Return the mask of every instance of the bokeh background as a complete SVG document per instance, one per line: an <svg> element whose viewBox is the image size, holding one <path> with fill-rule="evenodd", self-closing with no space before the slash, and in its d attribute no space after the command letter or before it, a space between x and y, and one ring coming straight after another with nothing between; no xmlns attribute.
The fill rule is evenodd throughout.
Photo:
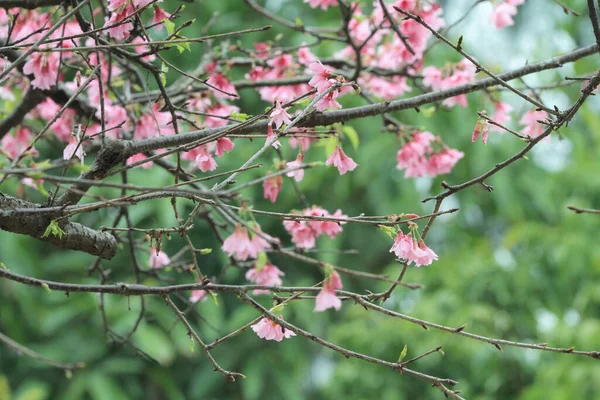
<svg viewBox="0 0 600 400"><path fill-rule="evenodd" d="M600 207L600 122L598 100L591 98L572 123L531 153L487 182L495 188L492 194L477 185L447 199L443 208L460 207L460 212L437 219L427 241L441 259L427 268L410 268L404 280L424 284L422 290L397 289L385 307L455 328L466 323L468 331L492 337L587 350L600 350L600 246L600 219L594 215L576 215L565 206ZM69 377L63 371L20 355L0 343L0 400L88 399L97 400L146 399L399 399L441 398L441 394L420 380L375 365L343 357L299 337L277 343L260 340L251 330L214 349L213 354L225 369L243 372L248 379L228 384L199 351L191 352L189 337L160 297L146 297L146 316L131 339L133 346L110 343L105 336L96 295L51 292L0 280L0 331L47 357L66 362L86 361L88 366ZM312 313L313 302L296 302L285 310L286 319L339 345L394 362L405 344L410 358L442 344L446 355L434 354L414 364L414 368L428 374L456 379L463 396L470 399L600 399L600 363L590 358L505 347L503 353L488 344L421 327L375 313L348 303L338 312ZM299 185L309 202L334 211L340 207L346 215L430 212L433 205L419 200L440 191L440 182L461 183L484 172L521 149L524 144L510 135L493 133L487 146L469 141L478 110L493 111L488 95L471 93L467 109L440 110L428 116L410 110L395 114L400 121L427 129L466 154L450 175L434 179L406 179L395 167L395 155L401 144L393 135L382 133L381 118L374 117L350 122L361 138L358 152L346 147L361 167L341 178L333 168L311 168ZM482 3L449 35L455 42L463 34L463 48L496 72L539 61L594 43L584 1L563 0L564 4L583 14L579 17L568 15L553 1L529 0L520 9L515 26L497 32L487 21L492 4ZM0 261L14 272L50 280L94 284L99 279L86 273L95 258L82 253L64 251L30 238L0 231ZM397 276L399 267L388 252L392 240L372 226L346 225L336 240L318 240L319 258L349 268ZM185 18L198 21L184 32L190 37L198 36L215 11L219 16L208 32L216 33L272 23L251 12L241 1L197 1L185 4ZM230 294L219 295L219 306L209 301L199 304L189 317L198 333L209 342L256 318L258 313ZM208 226L198 220L191 237L197 247L214 247L213 253L200 259L203 271L228 283L244 283L244 271L229 266ZM306 25L337 26L339 10L315 11L299 0L268 0L265 7L290 20L301 18ZM133 205L129 211L136 227L169 227L177 225L168 199ZM134 323L140 307L139 299L107 296L104 303L111 328L125 335ZM598 68L597 56L515 82L532 86L551 84L564 77L585 75ZM305 286L322 280L320 270L274 255L271 260L286 273L284 283ZM260 186L242 192L259 209L285 212L302 207L288 180L275 205L263 200ZM245 48L282 34L281 44L296 45L311 39L277 26L270 31L238 38ZM235 152L219 159L219 171L236 168L262 145L262 141L237 140ZM578 96L581 84L539 92L545 103L565 108ZM112 270L110 281L135 281L126 248L104 266ZM181 57L174 48L167 57L183 69L193 70L205 52L199 43ZM170 185L172 177L158 169L132 172L131 181L149 185ZM237 104L247 114L259 112L267 106L252 89L244 89ZM441 43L427 56L426 64L440 66L460 59ZM79 215L76 220L95 228L108 223L117 211L109 209L88 215ZM360 292L385 290L387 284L344 277L345 288ZM456 21L473 2L443 1L446 23ZM258 216L262 230L291 243L280 221ZM503 92L501 98L515 107L513 128L528 106L514 96ZM60 158L60 143L50 141L39 148L46 158ZM161 274L173 282L190 282L190 276L173 270ZM182 241L175 236L163 246L171 256L181 248ZM325 160L325 149L316 147L308 152L308 161ZM313 51L323 57L331 55L337 45L325 43ZM264 169L243 173L239 182L262 176ZM10 180L1 190L14 194L19 183ZM363 105L361 99L346 97L343 106ZM41 194L26 188L25 197L41 201ZM329 250L357 249L360 255L345 255ZM165 0L165 9L172 12L181 2ZM284 156L291 161L297 153L284 145ZM146 264L148 250L141 247L137 256ZM94 188L93 193L115 196L110 190ZM193 204L181 201L181 212L190 211ZM158 282L148 278L143 283L156 286ZM264 158L265 165L277 154L273 153ZM241 80L244 71L232 75Z"/></svg>

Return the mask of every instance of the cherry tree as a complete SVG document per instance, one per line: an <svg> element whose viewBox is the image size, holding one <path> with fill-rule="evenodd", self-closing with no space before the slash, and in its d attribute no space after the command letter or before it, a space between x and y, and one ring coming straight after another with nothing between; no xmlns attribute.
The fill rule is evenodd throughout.
<svg viewBox="0 0 600 400"><path fill-rule="evenodd" d="M313 311L332 313L346 307L357 307L427 329L443 331L459 340L482 342L499 349L514 347L599 359L600 352L486 337L463 326L449 326L400 313L386 306L386 302L397 290L419 290L420 284L406 282L414 268L433 268L445 254L429 246L428 235L439 216L460 212L445 200L464 190L493 190L490 179L523 158L538 144L556 139L560 128L572 121L600 83L597 70L569 79L568 83L582 86L577 100L565 109L543 102L534 89L512 84L520 78L559 67L599 53L600 31L596 6L589 0L587 10L596 42L564 54L497 73L478 61L476 48L464 48L462 35L455 41L448 35L460 29L462 20L483 1L479 0L457 21L446 21L443 8L433 0L350 2L343 0L304 0L306 12L336 9L338 27L306 26L301 20L289 21L253 0L244 0L246 11L311 40L292 47L280 35L246 48L239 39L272 29L271 25L218 33L218 25L206 24L204 37L185 37L184 30L195 22L182 6L166 11L158 0L0 0L1 80L0 94L6 116L0 123L0 229L50 243L63 251L88 253L92 262L83 275L61 283L20 273L19 265L0 265L1 279L73 296L80 292L98 294L98 313L103 314L104 335L126 344L148 312L143 299L161 297L205 358L227 381L252 377L252 371L229 371L210 352L238 335L256 335L266 341L307 340L344 356L398 371L402 379L422 379L450 398L462 399L455 377L434 376L418 367L418 360L441 353L441 346L407 359L407 348L385 360L345 348L303 328L290 312L298 302L311 302ZM420 216L414 212L418 205L405 204L383 216L347 215L344 210L349 199L338 198L336 210L308 202L302 192L302 180L315 169L328 169L344 181L363 166L354 160L361 149L360 140L373 132L356 132L351 121L366 118L383 120L385 133L397 138L398 147L379 157L393 159L406 183L415 178L445 176L438 193L422 199L432 211ZM379 240L389 240L389 258L397 260L397 277L369 271L356 255L354 265L334 265L319 258L317 241L334 239L357 224L368 225ZM404 110L422 114L467 107L474 91L488 97L471 130L472 148L451 148L444 133L406 124L391 113ZM238 307L254 308L257 317L211 342L197 333L192 312L199 302L215 301L224 296L235 297ZM508 159L492 161L468 181L452 183L452 172L465 156L499 133L508 133L505 139L522 143L521 149ZM104 301L108 295L140 299L138 321L125 336L115 334L105 315ZM135 204L170 200L173 225L144 228L134 226L132 215ZM496 0L488 20L498 31L511 25L525 0ZM286 260L296 260L319 272L322 279L305 286L290 280ZM230 267L242 270L243 281L207 275L203 257L220 252L221 270ZM50 360L0 333L3 344L73 373L85 365ZM196 225L208 225L221 248L207 248L190 236ZM450 48L460 60L443 66L433 64L427 54L436 46ZM164 55L172 52L199 60L196 70L184 71ZM281 190L297 193L297 207L291 210L276 207ZM273 208L258 209L246 190L257 186ZM261 228L260 221L278 219L287 236L278 237ZM150 176L159 169L172 174L172 185L155 187ZM244 110L242 99L248 92L260 97L262 111ZM117 273L109 262L116 254L129 260ZM378 293L367 290L371 281L385 282L389 288ZM220 170L221 159L237 160L237 169ZM344 290L347 279L360 282L362 291ZM547 4L575 17L577 13L558 2ZM526 104L520 116L506 98ZM166 253L166 239L177 243L179 251ZM96 285L84 282L85 273L98 278ZM63 153L60 159L49 159L53 147ZM572 207L577 213L600 213L596 210ZM260 143L260 148L248 153L248 143ZM260 177L252 180L247 172L260 171ZM323 49L340 49L323 55Z"/></svg>

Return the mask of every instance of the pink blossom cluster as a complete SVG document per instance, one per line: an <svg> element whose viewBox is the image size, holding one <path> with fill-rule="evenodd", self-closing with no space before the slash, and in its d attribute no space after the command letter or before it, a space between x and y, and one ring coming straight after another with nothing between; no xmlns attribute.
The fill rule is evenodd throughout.
<svg viewBox="0 0 600 400"><path fill-rule="evenodd" d="M193 162L196 167L203 172L212 171L217 168L217 163L209 149L209 145L202 145L183 153L182 158L184 160ZM220 137L214 145L214 154L219 157L224 155L225 153L233 150L235 144L231 140L225 137Z"/></svg>
<svg viewBox="0 0 600 400"><path fill-rule="evenodd" d="M252 330L256 333L258 337L267 340L274 340L278 342L282 341L285 338L290 338L297 335L294 332L285 328L276 322L268 318L262 318L258 323L251 326ZM283 320L280 316L279 318Z"/></svg>
<svg viewBox="0 0 600 400"><path fill-rule="evenodd" d="M342 232L342 225L346 222L312 220L306 221L299 221L287 220L283 222L284 227L292 237L292 242L299 248L309 249L315 247L316 238L324 234L328 236L332 239ZM301 211L300 215L330 218L347 218L347 216L342 214L342 211L338 209L335 213L331 214L326 210L317 206Z"/></svg>
<svg viewBox="0 0 600 400"><path fill-rule="evenodd" d="M152 247L151 250L149 260L149 267L152 269L157 269L163 267L171 263L169 256L165 252L154 247Z"/></svg>
<svg viewBox="0 0 600 400"><path fill-rule="evenodd" d="M247 228L240 225L237 225L233 234L223 241L222 248L228 255L242 261L252 258L257 258L259 253L267 249L272 247L270 243L263 236L271 240L277 241L277 239L271 237L261 231L257 223L254 228L255 232L251 239Z"/></svg>
<svg viewBox="0 0 600 400"><path fill-rule="evenodd" d="M104 28L106 28L108 35L115 39L120 41L129 38L130 34L134 27L132 19L136 11L146 7L152 2L149 0L108 0L110 13L110 17L106 17ZM170 14L165 11L155 4L153 7L154 11L154 15L150 25L156 25L158 30L162 29L162 21L169 18Z"/></svg>
<svg viewBox="0 0 600 400"><path fill-rule="evenodd" d="M430 177L449 173L456 164L464 155L464 153L440 144L440 137L436 138L432 133L426 131L411 135L411 140L406 143L397 153L397 169L401 170L405 170L405 178L429 176Z"/></svg>
<svg viewBox="0 0 600 400"><path fill-rule="evenodd" d="M412 236L412 232L405 235L399 230L390 251L395 253L398 258L407 260L408 264L414 262L416 267L425 266L430 265L433 261L438 259L437 254L432 250L426 246L423 240L418 240Z"/></svg>
<svg viewBox="0 0 600 400"><path fill-rule="evenodd" d="M283 178L280 174L266 179L263 183L263 190L264 198L269 200L273 203L275 203L283 184ZM270 174L271 172L267 173Z"/></svg>
<svg viewBox="0 0 600 400"><path fill-rule="evenodd" d="M476 68L469 60L464 59L455 65L442 70L432 66L424 68L422 72L423 78L423 84L430 87L436 91L449 89L461 85L475 81ZM464 108L468 105L466 93L443 100L442 104L446 106L451 107L455 105L459 105Z"/></svg>
<svg viewBox="0 0 600 400"><path fill-rule="evenodd" d="M490 22L492 22L497 29L501 29L505 27L513 25L514 23L513 17L518 13L517 6L523 4L526 0L505 0L496 2L496 3L492 12L490 15Z"/></svg>
<svg viewBox="0 0 600 400"><path fill-rule="evenodd" d="M339 146L336 146L335 150L327 160L325 164L328 165L332 165L338 169L340 175L343 175L349 171L353 171L358 165L354 161L353 159L347 156Z"/></svg>
<svg viewBox="0 0 600 400"><path fill-rule="evenodd" d="M331 308L338 310L341 308L341 300L336 295L336 290L341 290L343 287L340 275L334 270L332 270L327 278L324 282L322 288L317 295L315 301L315 305L314 312L321 312Z"/></svg>
<svg viewBox="0 0 600 400"><path fill-rule="evenodd" d="M255 267L247 271L245 276L247 280L261 286L278 286L282 284L281 276L286 275L281 270L271 263L267 262L262 268ZM267 290L258 289L253 291L253 294L257 295L262 294L267 294L271 293Z"/></svg>

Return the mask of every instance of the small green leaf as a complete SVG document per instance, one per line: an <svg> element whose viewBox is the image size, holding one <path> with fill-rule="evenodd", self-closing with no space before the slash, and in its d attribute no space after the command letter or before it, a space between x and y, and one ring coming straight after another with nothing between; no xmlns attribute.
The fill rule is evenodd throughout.
<svg viewBox="0 0 600 400"><path fill-rule="evenodd" d="M206 255L211 253L212 252L212 248L202 248L204 249L200 249L200 254L202 255Z"/></svg>
<svg viewBox="0 0 600 400"><path fill-rule="evenodd" d="M65 233L60 227L57 222L56 220L52 220L46 229L43 235L42 234L42 238L48 237L50 235L54 236L58 236L60 240L61 239Z"/></svg>
<svg viewBox="0 0 600 400"><path fill-rule="evenodd" d="M265 252L260 252L258 255L256 262L256 268L257 272L261 271L268 261L268 260L267 256Z"/></svg>
<svg viewBox="0 0 600 400"><path fill-rule="evenodd" d="M239 120L243 122L247 120L250 116L247 114L241 113L237 113L235 112L230 115L231 119L232 118Z"/></svg>
<svg viewBox="0 0 600 400"><path fill-rule="evenodd" d="M42 282L41 285L41 286L46 292L51 293L52 293L52 291L46 283Z"/></svg>
<svg viewBox="0 0 600 400"><path fill-rule="evenodd" d="M70 380L71 379L72 379L73 374L71 370L70 369L66 369L68 370L65 370L65 375L66 379Z"/></svg>
<svg viewBox="0 0 600 400"><path fill-rule="evenodd" d="M303 22L300 18L296 18L295 21L296 25L300 27L303 27L304 26Z"/></svg>
<svg viewBox="0 0 600 400"><path fill-rule="evenodd" d="M329 138L324 140L325 144L325 149L326 157L328 157L334 152L337 145L338 145L338 141L336 137L331 137Z"/></svg>
<svg viewBox="0 0 600 400"><path fill-rule="evenodd" d="M195 351L195 342L193 338L191 336L190 339L190 350L193 354Z"/></svg>
<svg viewBox="0 0 600 400"><path fill-rule="evenodd" d="M342 128L342 132L350 141L355 150L357 150L359 145L359 137L356 131L353 127L349 126L345 126Z"/></svg>
<svg viewBox="0 0 600 400"><path fill-rule="evenodd" d="M166 28L169 35L172 35L175 30L175 23L166 18L162 20L162 21Z"/></svg>
<svg viewBox="0 0 600 400"><path fill-rule="evenodd" d="M210 295L210 296L214 304L218 307L219 305L217 295L209 291L206 292Z"/></svg>
<svg viewBox="0 0 600 400"><path fill-rule="evenodd" d="M398 363L401 363L406 356L407 355L407 351L408 349L406 344L401 352L400 356L398 360Z"/></svg>
<svg viewBox="0 0 600 400"><path fill-rule="evenodd" d="M0 262L0 268L5 269L3 270L8 270L8 269L4 263Z"/></svg>
<svg viewBox="0 0 600 400"><path fill-rule="evenodd" d="M435 111L435 107L433 106L425 108L423 108L421 109L421 113L424 117L429 118L433 116Z"/></svg>
<svg viewBox="0 0 600 400"><path fill-rule="evenodd" d="M378 226L380 230L393 239L397 236L397 232L395 228L390 226L389 226L382 225Z"/></svg>

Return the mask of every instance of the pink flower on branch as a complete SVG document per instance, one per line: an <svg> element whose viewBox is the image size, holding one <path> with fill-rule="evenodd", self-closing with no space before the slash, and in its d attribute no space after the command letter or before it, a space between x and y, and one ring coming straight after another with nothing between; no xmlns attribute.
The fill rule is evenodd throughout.
<svg viewBox="0 0 600 400"><path fill-rule="evenodd" d="M35 52L30 55L28 60L23 67L23 73L27 75L34 75L34 78L31 82L32 86L42 90L48 90L57 83L59 69L60 57L57 52L49 52L45 53Z"/></svg>
<svg viewBox="0 0 600 400"><path fill-rule="evenodd" d="M526 126L522 130L522 134L533 138L538 136L542 134L546 127L537 121L543 121L548 119L548 114L544 111L529 110L525 113L519 122L521 124Z"/></svg>
<svg viewBox="0 0 600 400"><path fill-rule="evenodd" d="M256 333L259 338L267 340L274 340L278 342L282 341L285 338L290 338L297 335L292 331L287 329L277 323L273 321L268 318L262 318L258 323L251 326L252 330ZM282 317L278 317L282 319Z"/></svg>
<svg viewBox="0 0 600 400"><path fill-rule="evenodd" d="M295 170L287 173L288 178L289 177L293 177L297 182L303 181L302 180L304 176L304 169L298 167L301 167L304 159L304 152L300 151L295 161L289 162L286 163L286 167L290 169L293 168L299 168Z"/></svg>
<svg viewBox="0 0 600 400"><path fill-rule="evenodd" d="M288 124L292 122L290 116L285 109L283 109L279 101L275 101L275 108L270 115L269 124L274 123L276 128L279 129L284 123Z"/></svg>
<svg viewBox="0 0 600 400"><path fill-rule="evenodd" d="M262 286L278 286L282 284L282 281L280 277L285 275L281 270L271 263L268 262L260 269L256 267L248 270L245 276L247 280L248 280ZM267 290L262 290L260 289L252 291L254 295L265 294L271 293Z"/></svg>
<svg viewBox="0 0 600 400"><path fill-rule="evenodd" d="M278 195L282 187L283 182L283 178L280 174L266 179L263 183L264 198L269 199L272 203L276 202Z"/></svg>
<svg viewBox="0 0 600 400"><path fill-rule="evenodd" d="M155 247L152 247L151 250L149 261L149 265L150 269L157 269L167 265L171 262L169 258L166 253L162 251L158 251Z"/></svg>
<svg viewBox="0 0 600 400"><path fill-rule="evenodd" d="M489 131L488 120L483 117L479 117L477 121L474 129L472 135L472 142L475 142L481 135L483 144L487 144L488 137ZM481 111L483 115L486 115L485 111Z"/></svg>
<svg viewBox="0 0 600 400"><path fill-rule="evenodd" d="M340 275L333 269L323 284L321 291L317 294L314 311L317 312L321 312L331 308L338 310L341 308L341 300L336 295L336 290L341 290L343 287Z"/></svg>
<svg viewBox="0 0 600 400"><path fill-rule="evenodd" d="M224 152L230 152L232 151L234 147L234 143L229 139L225 137L223 137L218 139L216 143L215 154L220 157L224 155Z"/></svg>
<svg viewBox="0 0 600 400"><path fill-rule="evenodd" d="M395 253L398 258L406 259L408 263L414 262L417 267L424 265L430 265L433 261L438 259L438 255L426 246L423 240L418 241L413 237L412 232L406 235L405 236L401 230L399 230L390 251Z"/></svg>
<svg viewBox="0 0 600 400"><path fill-rule="evenodd" d="M354 162L352 158L348 157L339 146L336 146L335 150L327 160L325 164L328 165L332 165L338 169L340 175L343 175L349 171L352 171L359 165Z"/></svg>
<svg viewBox="0 0 600 400"><path fill-rule="evenodd" d="M189 299L190 303L197 303L206 300L207 291L203 290L193 290Z"/></svg>

